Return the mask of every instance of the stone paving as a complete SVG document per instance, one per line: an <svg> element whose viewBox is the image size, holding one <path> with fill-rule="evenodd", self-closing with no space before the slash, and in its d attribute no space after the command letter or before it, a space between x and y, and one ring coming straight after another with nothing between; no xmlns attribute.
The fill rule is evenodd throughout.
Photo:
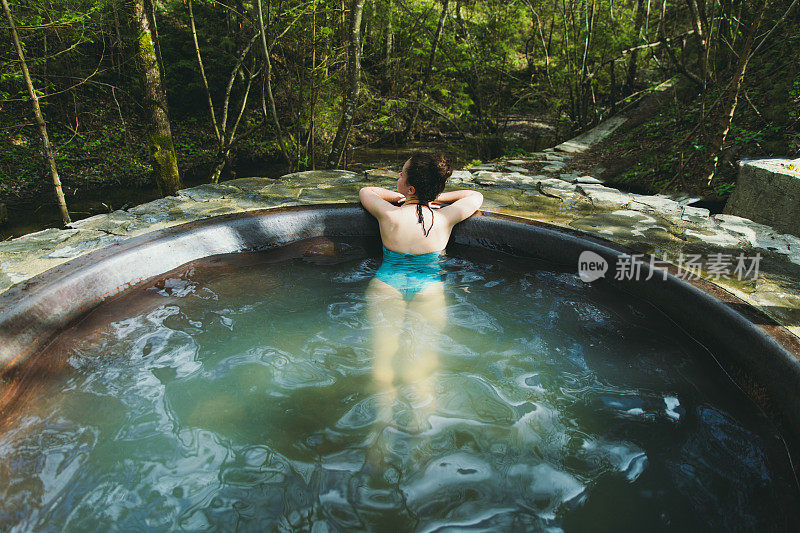
<svg viewBox="0 0 800 533"><path fill-rule="evenodd" d="M800 239L738 216L711 213L668 197L631 194L602 185L602 181L586 173L565 171L573 155L600 141L623 122L617 118L577 138L550 149L524 157L505 159L455 172L448 188L476 188L485 195L483 210L528 218L577 229L619 243L638 251L677 263L680 254L702 254L702 276L758 307L800 337ZM49 229L0 243L0 291L80 255L144 233L211 216L264 208L307 204L356 202L359 188L366 185L395 186L398 169L372 169L361 174L345 171L306 171L275 178L241 178L214 185L208 184L180 191L178 197L167 197L126 210L99 215L72 223L71 229ZM740 253L749 258L759 254L758 278L740 280L734 275L726 277L705 261L711 254L732 254L732 267Z"/></svg>

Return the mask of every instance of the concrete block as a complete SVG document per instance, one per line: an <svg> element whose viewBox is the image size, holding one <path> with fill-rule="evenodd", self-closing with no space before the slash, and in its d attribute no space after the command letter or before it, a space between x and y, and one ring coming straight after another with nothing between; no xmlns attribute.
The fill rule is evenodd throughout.
<svg viewBox="0 0 800 533"><path fill-rule="evenodd" d="M737 180L737 186L723 210L725 214L740 216L771 227L782 233L789 233L800 237L800 160L772 159L742 161Z"/></svg>

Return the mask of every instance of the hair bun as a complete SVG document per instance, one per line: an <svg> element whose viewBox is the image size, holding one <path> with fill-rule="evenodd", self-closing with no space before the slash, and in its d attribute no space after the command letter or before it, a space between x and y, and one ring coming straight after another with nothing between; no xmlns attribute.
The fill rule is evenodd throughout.
<svg viewBox="0 0 800 533"><path fill-rule="evenodd" d="M451 158L442 153L431 154L421 153L415 153L410 158L406 171L408 183L416 188L415 194L420 202L425 203L431 202L443 191L446 182L453 172L453 167Z"/></svg>
<svg viewBox="0 0 800 533"><path fill-rule="evenodd" d="M452 159L444 154L442 153L437 153L432 156L433 162L438 174L440 179L443 181L447 180L452 174L453 170Z"/></svg>

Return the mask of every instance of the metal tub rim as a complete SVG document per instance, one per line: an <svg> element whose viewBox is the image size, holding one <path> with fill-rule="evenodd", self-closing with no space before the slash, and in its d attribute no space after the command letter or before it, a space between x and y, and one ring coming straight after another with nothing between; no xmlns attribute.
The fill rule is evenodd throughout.
<svg viewBox="0 0 800 533"><path fill-rule="evenodd" d="M378 237L377 222L358 204L341 203L261 209L207 218L151 232L87 253L21 283L0 294L0 410L14 395L13 377L24 375L24 369L57 334L101 303L142 282L197 259L219 254L263 250L314 237ZM800 364L800 339L765 314L717 285L705 280L682 280L675 276L682 272L672 264L666 280L659 279L660 274L647 281L614 282L623 290L647 300L704 346L712 347L720 365L770 417L794 448L800 449ZM602 238L544 222L505 215L479 212L453 229L453 242L537 258L577 269L577 257L582 250L592 250L612 263L618 255L642 253ZM747 390L754 383L768 394L764 395ZM646 255L641 269L644 274L649 272Z"/></svg>

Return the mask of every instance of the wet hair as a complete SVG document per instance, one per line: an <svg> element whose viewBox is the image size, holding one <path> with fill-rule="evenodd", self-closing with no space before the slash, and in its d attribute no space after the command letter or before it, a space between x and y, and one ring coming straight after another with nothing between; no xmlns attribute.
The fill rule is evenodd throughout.
<svg viewBox="0 0 800 533"><path fill-rule="evenodd" d="M419 202L417 206L418 221L423 225L423 232L427 238L432 226L425 231L422 209L423 205L430 208L427 204L435 199L444 190L446 182L453 172L452 162L449 157L441 153L432 154L414 153L411 157L406 172L406 178L409 185L415 187L415 194Z"/></svg>

